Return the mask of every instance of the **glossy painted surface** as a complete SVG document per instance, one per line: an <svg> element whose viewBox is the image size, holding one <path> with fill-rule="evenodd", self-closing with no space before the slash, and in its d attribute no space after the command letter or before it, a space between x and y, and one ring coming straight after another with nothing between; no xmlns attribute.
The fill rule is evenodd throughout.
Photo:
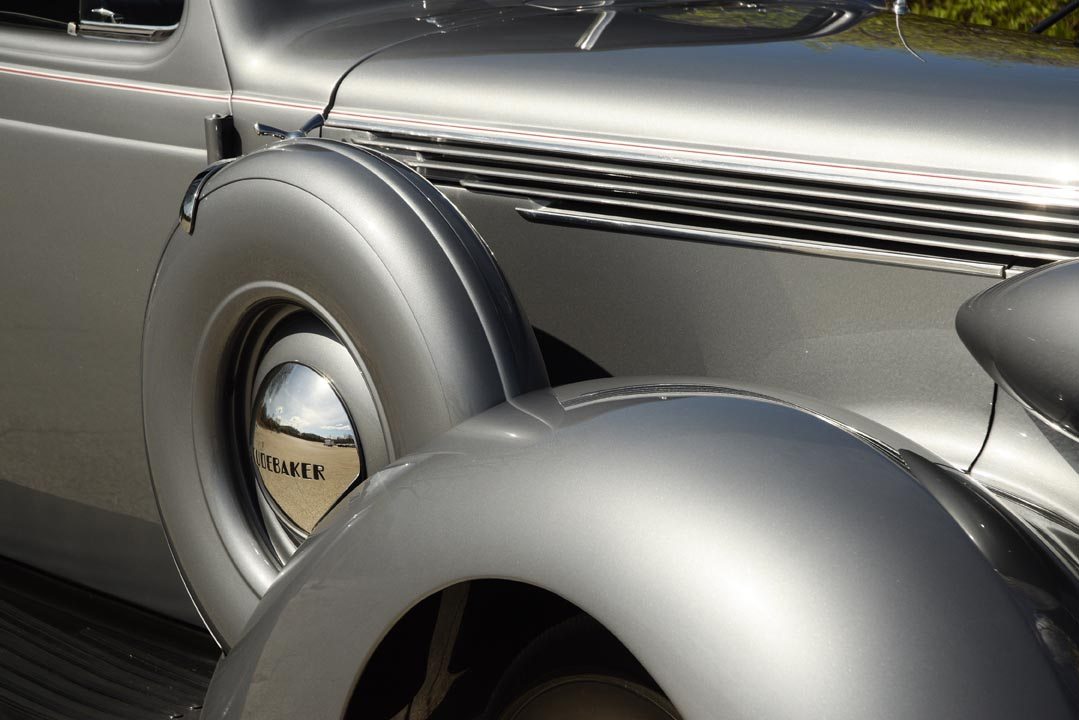
<svg viewBox="0 0 1079 720"><path fill-rule="evenodd" d="M1079 50L1060 41L1016 39L1014 34L975 31L915 16L903 16L899 25L916 56L902 45L891 13L874 14L820 37L771 42L746 42L741 26L783 24L786 15L863 5L762 3L759 9L720 3L687 7L629 2L572 12L490 17L486 22L466 23L387 49L354 69L339 89L330 122L372 122L379 118L410 118L462 128L499 130L741 154L745 165L761 165L764 158L799 161L807 169L829 175L841 171L835 165L865 167L944 186L963 178L1068 186L1074 199L1079 176L1079 144L1074 131L1079 98L1068 90L1079 79ZM614 15L591 50L582 50L578 43L601 12Z"/></svg>
<svg viewBox="0 0 1079 720"><path fill-rule="evenodd" d="M751 249L537 225L522 220L515 210L523 201L454 190L448 194L488 240L535 326L566 341L616 376L667 373L708 376L812 396L859 413L908 436L961 468L975 459L988 426L993 386L954 334L954 311L966 299L992 285L995 280L832 259L781 254Z"/></svg>
<svg viewBox="0 0 1079 720"><path fill-rule="evenodd" d="M931 487L836 423L789 405L721 390L680 390L695 381L658 379L622 394L613 380L531 394L479 416L376 476L331 515L260 605L244 639L220 666L205 707L208 717L339 716L349 699L357 671L402 610L443 587L474 577L509 577L553 591L594 615L640 659L685 718L954 718L1071 717L1075 667L1057 666L1000 572L1032 579L1017 569L1027 558L1005 538L972 526L979 547L960 525L978 512L945 477ZM844 412L842 422L903 441ZM1016 566L992 566L994 541Z"/></svg>
<svg viewBox="0 0 1079 720"><path fill-rule="evenodd" d="M0 26L0 204L5 258L0 263L0 407L0 512L0 552L173 615L195 618L169 557L148 475L142 407L141 337L154 271L173 231L182 190L205 163L204 116L233 114L245 154L273 141L253 134L255 121L293 130L329 107L335 138L374 122L424 121L473 133L523 133L646 146L648 154L708 154L762 168L812 167L814 173L850 174L868 182L900 178L937 187L1075 200L1077 49L1047 41L980 33L908 16L899 27L920 59L902 46L892 18L849 3L773 5L733 28L716 26L721 6L613 5L580 12L518 2L216 2L189 0L180 30L160 44L129 44ZM534 322L616 374L675 372L729 377L819 396L905 432L960 468L975 460L988 426L992 387L951 333L951 312L962 300L990 285L990 279L528 224L516 213L516 200L461 191L452 198L489 240ZM238 266L307 266L298 239L339 220L293 198L276 206L250 187L230 206L217 185L223 227L252 239L271 205L291 235L251 242L248 256L223 243ZM246 579L247 595L221 594L236 634L277 568L264 556ZM468 386L500 401L534 386L491 375ZM193 397L171 395L162 387L158 412L191 431L191 417L176 415ZM782 33L785 7L812 19L831 8L841 16ZM308 190L321 172L290 164L288 178ZM180 292L172 310L180 323L203 296ZM460 420L489 404L464 400L445 416ZM239 573L233 558L223 553L204 570ZM338 248L320 259L347 279ZM417 281L404 259L395 279ZM333 180L342 199L354 188ZM199 500L187 483L175 492ZM1023 490L1039 493L1035 478Z"/></svg>
<svg viewBox="0 0 1079 720"><path fill-rule="evenodd" d="M1079 52L1068 46L966 30L916 17L903 17L900 27L925 64L902 46L891 15L858 15L856 6L821 4L819 8L854 8L855 19L838 23L822 36L746 43L744 24L775 25L766 13L747 18L714 3L683 8L629 3L555 14L515 7L440 21L444 32L396 45L359 66L344 80L330 117L331 124L471 142L482 152L485 136L502 147L572 150L571 162L631 156L754 172L787 172L895 188L930 187L941 193L1055 195L1060 202L1077 202L1072 173L1079 159L1072 129L1076 100L1059 89L1075 82ZM453 187L445 189L492 245L537 326L567 342L616 375L659 372L703 374L809 394L863 413L913 437L961 468L974 461L988 424L992 388L953 335L951 311L970 294L993 282L833 259L784 257L772 252L648 238L623 229L620 233L525 223L516 210L543 210L545 202ZM587 51L578 43L605 12L610 21ZM327 136L348 139L350 131L330 127ZM995 104L993 124L982 121L987 104Z"/></svg>
<svg viewBox="0 0 1079 720"><path fill-rule="evenodd" d="M960 336L975 357L1000 386L1046 422L1079 443L1079 261L1070 261L1051 265L998 284L964 304L957 315L956 326Z"/></svg>
<svg viewBox="0 0 1079 720"><path fill-rule="evenodd" d="M1000 391L996 401L993 424L984 449L970 472L974 478L993 491L1024 499L1034 508L1050 509L1079 528L1079 445L1035 419L1015 400Z"/></svg>
<svg viewBox="0 0 1079 720"><path fill-rule="evenodd" d="M176 557L212 631L226 649L240 638L251 612L282 569L281 553L263 533L244 468L249 467L248 427L226 399L247 392L236 334L257 334L250 324L260 308L283 304L301 309L324 325L338 340L331 349L307 344L307 355L285 351L275 364L291 359L321 370L332 382L361 433L367 469L373 472L479 412L515 396L549 384L533 334L485 245L431 184L362 149L318 139L296 139L238 159L210 179L191 235L177 228L161 261L146 317L143 351L143 408L149 461L164 523ZM351 384L343 363L358 376ZM252 398L262 382L252 381Z"/></svg>
<svg viewBox="0 0 1079 720"><path fill-rule="evenodd" d="M175 222L179 196L205 161L201 118L213 112L228 113L229 84L207 3L189 2L183 31L159 45L125 44L0 25L0 211L3 258L0 262L0 459L0 485L7 500L0 502L3 554L158 610L198 622L175 570L159 521L147 467L140 406L142 321L157 262Z"/></svg>

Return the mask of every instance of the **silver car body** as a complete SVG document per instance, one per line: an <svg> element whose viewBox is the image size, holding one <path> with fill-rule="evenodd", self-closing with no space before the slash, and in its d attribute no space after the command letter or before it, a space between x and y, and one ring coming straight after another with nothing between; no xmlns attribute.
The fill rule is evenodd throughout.
<svg viewBox="0 0 1079 720"><path fill-rule="evenodd" d="M291 130L322 113L321 137L382 152L432 180L486 239L536 329L591 367L586 376L692 376L778 398L807 397L860 436L907 448L977 479L1011 509L1070 528L1079 522L1079 481L1054 435L999 392L953 331L955 311L969 297L1036 266L1079 256L1079 50L1065 43L955 25L857 2L667 5L646 3L472 2L189 2L177 30L156 43L129 43L0 24L0 307L0 407L0 553L166 614L198 622L161 529L147 462L142 405L143 322L155 277L188 182L207 164L206 115L232 116L245 156L276 142L253 131L256 121ZM249 682L266 663L285 662L289 612L305 623L313 617L302 579L318 578L333 555L368 531L356 528L396 497L461 468L440 460L399 466L355 497L281 579L228 666L238 684L215 687L219 709L237 701L254 714L281 697ZM434 563L378 600L377 613L356 628L349 661L359 664L398 615L425 594L481 573L544 585L592 611L644 658L660 641L631 629L630 608L601 607L591 593L616 577L581 578L579 567L530 577L507 555L481 566ZM651 533L679 535L677 512L656 507L655 486L621 495L595 466L586 475L600 496L629 507L622 519L666 512ZM662 653L645 663L688 717L704 717L714 705L701 676L670 674ZM904 692L898 686L821 699L820 714L864 716ZM777 526L808 518L800 505L785 506L797 462L767 497L735 512L743 522L778 506ZM866 609L895 599L883 585L864 597L850 589L854 626L883 630L851 639L860 643L899 630ZM799 443L772 436L761 448L704 428L699 463L720 462L709 442L729 443L739 453L795 453ZM995 611L977 589L989 570L980 566L939 622ZM458 502L491 513L492 474L461 484ZM755 716L780 716L813 679L786 675L785 694ZM669 447L673 492L697 492L701 481ZM707 423L734 422L742 405L714 398L701 403ZM686 420L633 420L660 402L629 403L627 427L637 433ZM555 483L533 498L567 511L590 498L559 492ZM726 510L700 520L701 542L723 542ZM704 599L674 594L664 615L671 623ZM471 428L522 421L512 406L503 406ZM699 572L688 541L668 551L687 554L686 581L713 582ZM316 685L328 708L340 709L345 685ZM680 630L688 638L720 628L702 615ZM574 365L547 358L552 378L576 379ZM520 531L542 533L558 512L532 517ZM899 550L864 527L860 537L884 554ZM1019 672L1028 647L1018 640L1006 672ZM877 449L873 466L912 481ZM592 420L600 433L614 433L618 412ZM930 561L919 580L932 589L943 577ZM338 604L364 596L358 584L330 598ZM566 464L597 462L582 450L565 454ZM1055 695L1028 687L1052 715ZM806 567L784 556L772 575ZM731 474L703 493L717 503ZM834 605L819 631L842 625ZM341 582L372 568L347 564ZM914 706L896 704L896 717L920 714ZM853 507L822 514L846 522ZM758 536L748 528L738 541L754 547ZM460 521L449 506L435 524ZM835 430L837 447L849 447L851 435ZM465 428L432 450L469 437ZM507 452L494 440L478 454ZM568 432L539 428L565 444ZM617 580L641 582L640 567ZM710 647L699 662L722 662ZM908 688L925 680L912 666Z"/></svg>

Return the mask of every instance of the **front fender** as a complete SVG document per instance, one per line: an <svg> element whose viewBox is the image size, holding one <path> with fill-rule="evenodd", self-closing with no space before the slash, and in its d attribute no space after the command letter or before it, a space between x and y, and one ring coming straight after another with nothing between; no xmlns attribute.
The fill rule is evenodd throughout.
<svg viewBox="0 0 1079 720"><path fill-rule="evenodd" d="M847 425L790 403L684 383L650 391L605 389L539 391L502 405L460 425L426 448L367 481L323 523L264 598L240 642L218 668L207 702L208 717L340 717L360 671L388 629L415 603L444 587L476 577L519 580L553 591L593 615L634 653L686 718L837 719L1072 717L1071 701L1029 615L978 546L944 507L885 443L873 444Z"/></svg>

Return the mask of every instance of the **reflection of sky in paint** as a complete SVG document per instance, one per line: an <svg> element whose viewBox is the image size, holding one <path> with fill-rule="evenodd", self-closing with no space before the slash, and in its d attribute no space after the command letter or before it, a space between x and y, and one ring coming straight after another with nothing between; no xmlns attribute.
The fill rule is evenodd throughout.
<svg viewBox="0 0 1079 720"><path fill-rule="evenodd" d="M289 426L303 433L311 433L324 437L353 439L353 434L348 417L340 400L327 380L306 366L292 363L284 367L270 381L267 387L267 397L265 401L269 416L282 426Z"/></svg>

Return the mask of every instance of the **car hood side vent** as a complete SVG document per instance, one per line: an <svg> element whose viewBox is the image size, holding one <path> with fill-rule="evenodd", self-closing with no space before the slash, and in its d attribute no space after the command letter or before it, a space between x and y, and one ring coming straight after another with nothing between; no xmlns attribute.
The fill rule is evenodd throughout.
<svg viewBox="0 0 1079 720"><path fill-rule="evenodd" d="M530 221L723 243L981 275L1001 277L1057 260L1079 257L1079 196L1029 199L1004 193L968 192L959 187L917 192L841 180L831 181L779 176L765 172L733 171L615 157L587 156L477 142L450 141L436 136L367 131L351 135L349 141L391 155L437 184L461 187L473 192L522 197L526 201L518 211Z"/></svg>

